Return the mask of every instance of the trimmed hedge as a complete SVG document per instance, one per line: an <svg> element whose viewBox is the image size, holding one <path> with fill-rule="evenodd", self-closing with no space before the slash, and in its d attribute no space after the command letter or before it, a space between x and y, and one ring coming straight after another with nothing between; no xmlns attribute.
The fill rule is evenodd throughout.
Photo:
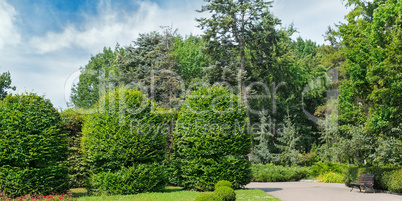
<svg viewBox="0 0 402 201"><path fill-rule="evenodd" d="M389 190L388 185L390 181L389 179L389 175L394 171L399 170L398 168L394 167L359 167L351 165L346 168L346 169L344 173L345 179L345 185L350 186L350 182L357 182L360 174L375 174L374 181L374 188L376 189L385 190ZM402 179L397 177L396 180L400 180Z"/></svg>
<svg viewBox="0 0 402 201"><path fill-rule="evenodd" d="M165 188L167 181L166 174L165 170L163 166L159 166L152 164L138 164L131 167L126 168L113 172L104 172L92 175L89 182L91 187L88 190L89 194L94 195L124 195L141 193L148 192L152 192L161 191Z"/></svg>
<svg viewBox="0 0 402 201"><path fill-rule="evenodd" d="M267 164L265 165L259 164L255 165L252 165L251 169L252 171L253 177L253 181L258 182L278 182L293 181L297 181L307 177L310 175L310 169L305 167L290 167L276 166L272 164Z"/></svg>
<svg viewBox="0 0 402 201"><path fill-rule="evenodd" d="M85 117L83 128L82 147L85 159L88 163L91 172L97 173L111 170L113 171L118 170L122 167L130 167L138 163L148 163L161 162L165 159L166 153L166 137L165 133L167 132L169 119L167 115L160 115L153 111L155 104L147 98L138 90L119 88L105 95L97 105L99 111Z"/></svg>
<svg viewBox="0 0 402 201"><path fill-rule="evenodd" d="M230 93L225 87L218 85L210 88L203 87L190 93L185 101L179 114L174 135L174 151L173 160L176 164L174 165L179 169L176 174L180 176L180 183L184 188L204 191L213 190L216 182L220 180L227 180L232 181L235 188L248 184L251 180L251 175L250 164L247 159L247 155L250 151L251 147L251 139L246 130L248 122L245 108L236 96Z"/></svg>
<svg viewBox="0 0 402 201"><path fill-rule="evenodd" d="M58 112L49 100L37 95L33 93L26 93L18 95L8 95L0 104L0 189L9 195L19 196L32 193L45 194L66 192L68 185L67 169L64 163L67 156L67 140L66 136L61 130L61 120Z"/></svg>

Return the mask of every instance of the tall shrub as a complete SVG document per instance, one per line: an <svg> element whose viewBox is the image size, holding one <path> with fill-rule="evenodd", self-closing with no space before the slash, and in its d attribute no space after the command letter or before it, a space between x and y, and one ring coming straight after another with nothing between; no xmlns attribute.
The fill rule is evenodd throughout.
<svg viewBox="0 0 402 201"><path fill-rule="evenodd" d="M251 145L251 139L246 130L248 120L245 109L238 97L230 93L225 87L219 85L209 88L203 87L189 94L183 105L178 117L176 128L174 135L174 158L179 169L180 181L181 185L187 189L206 190L214 190L214 184L220 180L227 180L232 182L235 188L245 185L251 181L251 175L250 164L247 158Z"/></svg>
<svg viewBox="0 0 402 201"><path fill-rule="evenodd" d="M68 138L68 156L67 160L68 174L70 179L69 186L71 188L75 188L84 187L87 176L88 177L86 164L82 156L81 142L82 134L82 125L84 117L80 112L72 109L68 109L61 112L61 117L63 124L65 130Z"/></svg>
<svg viewBox="0 0 402 201"><path fill-rule="evenodd" d="M67 155L67 139L65 134L61 130L61 120L58 112L49 100L37 95L33 93L26 93L24 94L7 96L0 104L0 190L6 192L6 194L17 196L28 194L48 194L60 192L65 192L68 188L67 168L64 163Z"/></svg>
<svg viewBox="0 0 402 201"><path fill-rule="evenodd" d="M83 132L82 145L84 156L89 165L90 171L94 173L112 171L118 170L122 167L130 167L138 163L149 163L160 162L164 160L166 153L166 136L168 119L166 115L161 115L151 110L156 109L154 103L147 98L140 91L130 89L118 88L103 96L97 105L96 112L85 117L82 132Z"/></svg>

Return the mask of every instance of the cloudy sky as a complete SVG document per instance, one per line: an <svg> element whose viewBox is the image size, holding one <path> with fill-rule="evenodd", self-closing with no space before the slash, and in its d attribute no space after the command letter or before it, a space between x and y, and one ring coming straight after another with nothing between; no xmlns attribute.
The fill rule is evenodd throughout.
<svg viewBox="0 0 402 201"><path fill-rule="evenodd" d="M181 35L198 34L203 32L196 27L195 18L201 15L194 10L199 8L205 3L201 0L123 0L119 1L105 0L0 0L0 72L10 71L13 85L17 87L17 91L12 93L35 92L50 99L56 108L66 108L72 83L79 76L79 68L87 63L91 55L95 55L102 51L103 47L113 47L118 43L124 46L129 45L139 34L156 30L160 30L159 26L172 26L177 29ZM306 39L310 39L320 44L324 43L322 35L326 30L328 26L343 21L343 17L348 11L340 0L276 0L273 4L272 11L282 22L283 26L287 26L293 23L298 31L294 37L300 36Z"/></svg>

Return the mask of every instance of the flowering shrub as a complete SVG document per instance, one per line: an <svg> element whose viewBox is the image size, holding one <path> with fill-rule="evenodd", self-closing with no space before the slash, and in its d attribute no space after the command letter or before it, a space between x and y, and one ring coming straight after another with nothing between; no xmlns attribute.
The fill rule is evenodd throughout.
<svg viewBox="0 0 402 201"><path fill-rule="evenodd" d="M73 198L71 194L67 194L63 193L58 195L57 194L45 196L41 195L27 195L19 197L13 198L8 198L4 192L0 192L0 200L5 201L61 201L73 201L78 200L77 198ZM14 197L13 195L12 197Z"/></svg>

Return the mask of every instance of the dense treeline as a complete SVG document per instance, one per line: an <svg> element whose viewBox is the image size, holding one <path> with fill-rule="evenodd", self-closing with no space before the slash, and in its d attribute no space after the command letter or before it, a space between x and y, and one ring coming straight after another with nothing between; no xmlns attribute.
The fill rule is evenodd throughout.
<svg viewBox="0 0 402 201"><path fill-rule="evenodd" d="M319 160L355 163L386 164L391 163L398 166L401 162L401 128L400 107L401 103L400 32L400 1L346 1L346 5L354 8L346 17L347 22L328 29L324 36L329 45L318 45L314 42L300 38L294 40L290 37L295 31L293 27L278 28L280 21L269 10L269 4L263 1L235 1L222 5L212 0L198 11L216 14L208 18L197 19L199 26L205 33L201 36L180 36L170 27L164 27L162 33L154 32L139 35L132 45L125 47L105 48L103 52L93 57L82 70L79 83L73 88L72 103L77 107L91 108L100 94L112 87L128 85L137 87L160 106L177 111L181 108L184 95L203 86L211 86L218 83L228 86L231 92L240 96L246 106L251 125L260 125L249 130L254 136L254 149L250 153L254 162L282 164L309 164ZM336 93L328 93L335 89L340 89L339 102ZM291 143L292 147L284 148Z"/></svg>

